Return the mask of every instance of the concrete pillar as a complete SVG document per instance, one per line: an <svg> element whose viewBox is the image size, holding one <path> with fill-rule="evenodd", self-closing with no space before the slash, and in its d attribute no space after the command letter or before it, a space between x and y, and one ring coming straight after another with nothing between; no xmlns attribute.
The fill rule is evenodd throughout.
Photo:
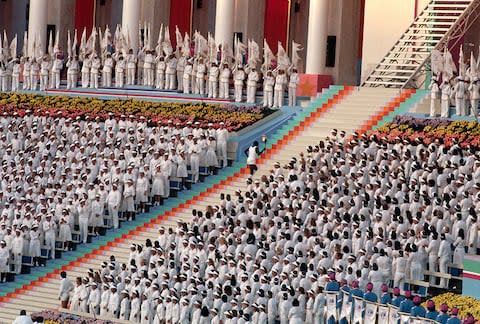
<svg viewBox="0 0 480 324"><path fill-rule="evenodd" d="M234 12L235 2L232 0L217 0L216 3L215 33L215 40L217 44L225 43L232 47L233 39L233 30Z"/></svg>
<svg viewBox="0 0 480 324"><path fill-rule="evenodd" d="M308 33L307 52L306 73L311 74L324 74L325 68L327 46L328 20L328 0L310 0L309 11Z"/></svg>
<svg viewBox="0 0 480 324"><path fill-rule="evenodd" d="M30 0L29 15L28 38L28 46L29 56L33 56L34 50L34 40L40 40L44 53L47 45L47 29L48 7L48 0ZM23 35L21 36L18 37L23 37Z"/></svg>
<svg viewBox="0 0 480 324"><path fill-rule="evenodd" d="M140 0L123 0L122 25L122 29L124 32L128 28L130 42L131 46L134 50L134 52L137 52L138 46L138 35L140 19Z"/></svg>

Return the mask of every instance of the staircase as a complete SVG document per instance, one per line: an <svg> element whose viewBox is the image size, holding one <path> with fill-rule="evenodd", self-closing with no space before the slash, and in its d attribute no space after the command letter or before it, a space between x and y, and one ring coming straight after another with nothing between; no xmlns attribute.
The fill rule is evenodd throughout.
<svg viewBox="0 0 480 324"><path fill-rule="evenodd" d="M354 130L366 131L395 108L410 95L412 91L404 91L401 95L397 89L372 88L346 89L339 88L319 100L314 108L303 112L269 139L269 147L258 162L259 169L254 178L267 174L277 160L283 164L289 161L292 156L296 156L308 146L317 144L319 140L330 134L331 129L345 130L348 134ZM59 303L57 299L59 283L59 272L65 270L72 281L78 276L85 277L89 268L99 269L102 262L107 260L113 254L118 262L127 262L130 243L137 243L144 244L146 239L156 240L158 235L158 227L161 225L167 228L176 226L176 221L180 219L186 221L190 219L193 209L204 211L208 205L218 205L220 201L220 193L232 193L238 189L244 191L246 186L246 180L249 176L244 168L234 174L174 208L164 213L156 219L110 242L106 245L26 285L4 297L0 297L0 323L10 323L22 308L30 313L46 309L59 309Z"/></svg>
<svg viewBox="0 0 480 324"><path fill-rule="evenodd" d="M408 29L404 32L382 60L369 75L364 82L362 86L373 87L398 88L418 88L422 81L417 79L427 68L431 53L434 49L441 50L446 46L454 46L459 43L465 33L480 15L480 0L431 0L424 10L420 13Z"/></svg>

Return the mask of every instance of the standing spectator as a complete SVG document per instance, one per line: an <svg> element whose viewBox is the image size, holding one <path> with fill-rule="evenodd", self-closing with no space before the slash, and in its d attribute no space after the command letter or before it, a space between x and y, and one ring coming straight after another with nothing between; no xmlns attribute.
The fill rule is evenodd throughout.
<svg viewBox="0 0 480 324"><path fill-rule="evenodd" d="M20 313L20 315L16 317L16 319L11 323L14 324L33 324L33 322L30 316L27 315L25 310L21 310Z"/></svg>
<svg viewBox="0 0 480 324"><path fill-rule="evenodd" d="M74 286L72 282L67 278L67 273L64 271L60 272L61 282L59 290L59 295L58 299L61 301L61 307L63 308L67 308L70 297L70 292L74 291Z"/></svg>

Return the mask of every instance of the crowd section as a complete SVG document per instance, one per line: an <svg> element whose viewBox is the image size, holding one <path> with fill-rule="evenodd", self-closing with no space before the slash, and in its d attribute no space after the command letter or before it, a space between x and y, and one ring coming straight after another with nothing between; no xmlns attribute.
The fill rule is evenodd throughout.
<svg viewBox="0 0 480 324"><path fill-rule="evenodd" d="M177 30L175 49L173 48L168 29L161 31L156 48L152 47L147 28L144 41L136 51L118 28L113 38L107 26L103 39L99 37L95 28L87 42L85 31L80 46L69 41L66 54L56 43L45 55L41 49L41 44L31 53L24 53L20 56L7 50L0 54L0 91L7 91L60 89L61 77L66 77L66 89L76 88L79 84L83 88L115 87L119 88L130 87L136 84L160 90L174 90L186 94L191 93L212 98L231 99L230 92L231 84L233 88L235 102L242 102L246 93L246 103L256 103L257 88L263 89L263 106L279 108L284 105L284 94L288 93L288 106L296 106L296 89L299 82L297 67L299 59L298 53L301 49L299 44L293 42L292 60L291 62L280 43L277 55L274 55L265 40L262 56L258 43L249 40L247 45L236 39L234 49L226 44L217 44L211 35L206 39L196 31L192 40L187 33L183 38ZM95 43L98 38L100 46Z"/></svg>
<svg viewBox="0 0 480 324"><path fill-rule="evenodd" d="M97 269L90 269L84 278L78 278L75 285L63 278L60 295L63 301L68 301L71 292L70 309L143 323L312 323L335 322L328 311L327 292L350 292L348 298L361 297L364 301L395 305L403 313L458 324L457 310L452 308L451 317L443 304L438 314L430 301L427 310L420 305L421 299L406 287L405 282L425 280L424 271L447 273L449 264L462 264L465 253L478 254L480 225L477 214L480 202L480 183L475 182L479 175L480 154L472 149L461 149L457 144L447 148L440 140L428 145L419 140L411 141L397 138L393 141L364 134L348 137L334 130L329 137L284 164L276 163L268 176L248 178L245 191L238 190L233 194L221 194L218 205L209 206L206 211L193 210L190 223L179 221L176 229L159 227L158 239L154 242L147 240L144 245L132 244L128 262L120 264L113 256ZM429 276L431 285L448 288L447 278Z"/></svg>
<svg viewBox="0 0 480 324"><path fill-rule="evenodd" d="M78 233L80 243L86 243L89 232L97 235L102 227L118 228L121 220L130 220L150 207L157 205L170 196L172 180L180 190L189 183L199 181L200 167L205 168L206 174L214 172L216 168L227 166L227 142L230 134L221 122L216 128L211 124L205 129L200 128L200 124L189 122L183 127L170 121L163 127L147 127L146 118L122 115L117 119L111 113L105 121L90 117L72 119L60 117L37 116L28 111L25 116L3 117L0 121L1 188L0 193L0 264L1 282L5 282L8 272L21 273L23 256L31 256L33 265L39 265L41 256L55 258L56 242L61 244L64 251L72 248L72 234ZM42 250L50 253L42 256Z"/></svg>

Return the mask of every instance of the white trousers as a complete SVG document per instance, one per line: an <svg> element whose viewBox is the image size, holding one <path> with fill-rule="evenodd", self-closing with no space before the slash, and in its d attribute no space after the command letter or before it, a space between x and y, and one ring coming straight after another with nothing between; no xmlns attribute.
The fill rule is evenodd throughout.
<svg viewBox="0 0 480 324"><path fill-rule="evenodd" d="M177 68L177 75L178 85L177 90L179 91L183 91L183 83L180 81L184 78L183 77L184 70L178 70Z"/></svg>
<svg viewBox="0 0 480 324"><path fill-rule="evenodd" d="M53 72L52 75L52 81L51 79L52 87L54 87L55 89L59 89L60 87L60 71L56 72Z"/></svg>
<svg viewBox="0 0 480 324"><path fill-rule="evenodd" d="M205 81L203 77L197 77L196 80L197 88L195 93L198 94L204 95L205 93Z"/></svg>
<svg viewBox="0 0 480 324"><path fill-rule="evenodd" d="M36 91L38 88L38 75L36 74L32 75L30 75L30 88L31 90Z"/></svg>
<svg viewBox="0 0 480 324"><path fill-rule="evenodd" d="M13 253L12 251L13 263L14 267L14 271L16 274L20 274L21 272L22 257L22 253Z"/></svg>
<svg viewBox="0 0 480 324"><path fill-rule="evenodd" d="M234 86L235 90L235 102L241 102L242 98L242 87L243 89L242 85L236 85Z"/></svg>
<svg viewBox="0 0 480 324"><path fill-rule="evenodd" d="M114 228L117 229L119 228L119 222L118 211L119 211L118 207L116 208L112 208L115 206L110 206L110 205L108 206L109 210L109 216L111 216L112 217L113 225Z"/></svg>
<svg viewBox="0 0 480 324"><path fill-rule="evenodd" d="M292 107L295 106L296 106L296 87L290 87L289 85L288 90L288 105Z"/></svg>
<svg viewBox="0 0 480 324"><path fill-rule="evenodd" d="M478 108L479 100L477 99L470 99L471 108L470 115L473 116L477 117L478 115Z"/></svg>
<svg viewBox="0 0 480 324"><path fill-rule="evenodd" d="M30 76L28 74L24 74L23 77L23 90L27 90L31 88L30 80Z"/></svg>
<svg viewBox="0 0 480 324"><path fill-rule="evenodd" d="M3 92L7 92L8 90L8 77L6 76L2 76L1 79L1 88L0 90Z"/></svg>
<svg viewBox="0 0 480 324"><path fill-rule="evenodd" d="M82 243L87 243L88 233L88 218L81 218L79 219L79 223L81 239L84 242Z"/></svg>
<svg viewBox="0 0 480 324"><path fill-rule="evenodd" d="M165 75L162 70L162 72L160 73L157 72L156 81L156 88L159 89L164 89L165 87Z"/></svg>
<svg viewBox="0 0 480 324"><path fill-rule="evenodd" d="M448 269L447 265L450 260L448 259L450 258L446 258L442 257L444 258L440 258L439 263L439 272L446 274L448 273ZM440 286L446 288L447 288L448 282L449 281L445 278L441 278L440 281Z"/></svg>
<svg viewBox="0 0 480 324"><path fill-rule="evenodd" d="M273 105L273 90L264 90L264 107L270 107L270 109Z"/></svg>
<svg viewBox="0 0 480 324"><path fill-rule="evenodd" d="M222 82L221 80L219 90L219 97L224 99L228 99L229 97L229 83L227 82Z"/></svg>
<svg viewBox="0 0 480 324"><path fill-rule="evenodd" d="M48 74L46 75L41 75L40 78L40 91L45 91L43 90L47 89L48 85Z"/></svg>
<svg viewBox="0 0 480 324"><path fill-rule="evenodd" d="M134 85L135 83L135 68L127 68L127 85Z"/></svg>
<svg viewBox="0 0 480 324"><path fill-rule="evenodd" d="M190 93L190 79L188 76L187 78L183 78L183 93L188 94Z"/></svg>
<svg viewBox="0 0 480 324"><path fill-rule="evenodd" d="M441 117L443 118L447 118L449 117L449 113L450 103L448 99L447 100L443 99L441 102Z"/></svg>
<svg viewBox="0 0 480 324"><path fill-rule="evenodd" d="M175 74L167 73L166 76L166 83L167 89L172 90L174 90L176 85L175 78Z"/></svg>
<svg viewBox="0 0 480 324"><path fill-rule="evenodd" d="M199 156L197 155L193 156L191 156L190 162L192 177L193 175L193 181L194 183L198 182L199 178Z"/></svg>
<svg viewBox="0 0 480 324"><path fill-rule="evenodd" d="M429 271L433 272L437 272L438 270L438 266L437 261L438 257L435 255L431 256L430 255L428 259ZM429 279L430 284L435 284L435 278L434 276L430 276Z"/></svg>
<svg viewBox="0 0 480 324"><path fill-rule="evenodd" d="M77 81L78 77L77 73L68 73L67 76L67 89L75 88L77 85Z"/></svg>
<svg viewBox="0 0 480 324"><path fill-rule="evenodd" d="M430 117L435 117L436 111L435 113L436 109L436 99L432 98L431 97L430 108Z"/></svg>
<svg viewBox="0 0 480 324"><path fill-rule="evenodd" d="M111 87L112 81L112 73L110 72L102 72L102 83L103 87Z"/></svg>
<svg viewBox="0 0 480 324"><path fill-rule="evenodd" d="M81 74L81 78L82 88L88 88L90 79L90 73L88 72L82 72Z"/></svg>
<svg viewBox="0 0 480 324"><path fill-rule="evenodd" d="M52 234L46 234L45 237L45 245L51 248L51 252L52 259L55 259L55 235L54 233Z"/></svg>
<svg viewBox="0 0 480 324"><path fill-rule="evenodd" d="M94 72L90 74L90 87L97 89L98 89L98 72Z"/></svg>
<svg viewBox="0 0 480 324"><path fill-rule="evenodd" d="M118 72L118 70L115 74L115 86L118 88L122 88L124 85L124 72Z"/></svg>
<svg viewBox="0 0 480 324"><path fill-rule="evenodd" d="M247 103L255 103L256 85L255 86L251 85L248 85L247 88Z"/></svg>
<svg viewBox="0 0 480 324"><path fill-rule="evenodd" d="M208 81L208 97L211 98L217 98L218 88L218 83L215 81Z"/></svg>
<svg viewBox="0 0 480 324"><path fill-rule="evenodd" d="M19 75L12 75L12 85L11 90L14 91L18 91L19 89Z"/></svg>
<svg viewBox="0 0 480 324"><path fill-rule="evenodd" d="M277 108L282 107L283 105L283 90L274 90L274 101L273 106Z"/></svg>
<svg viewBox="0 0 480 324"><path fill-rule="evenodd" d="M456 98L455 100L456 112L457 115L465 116L466 115L465 106L465 99L460 99Z"/></svg>
<svg viewBox="0 0 480 324"><path fill-rule="evenodd" d="M144 68L144 73L145 85L149 86L153 86L154 84L154 73L153 69L149 68Z"/></svg>

